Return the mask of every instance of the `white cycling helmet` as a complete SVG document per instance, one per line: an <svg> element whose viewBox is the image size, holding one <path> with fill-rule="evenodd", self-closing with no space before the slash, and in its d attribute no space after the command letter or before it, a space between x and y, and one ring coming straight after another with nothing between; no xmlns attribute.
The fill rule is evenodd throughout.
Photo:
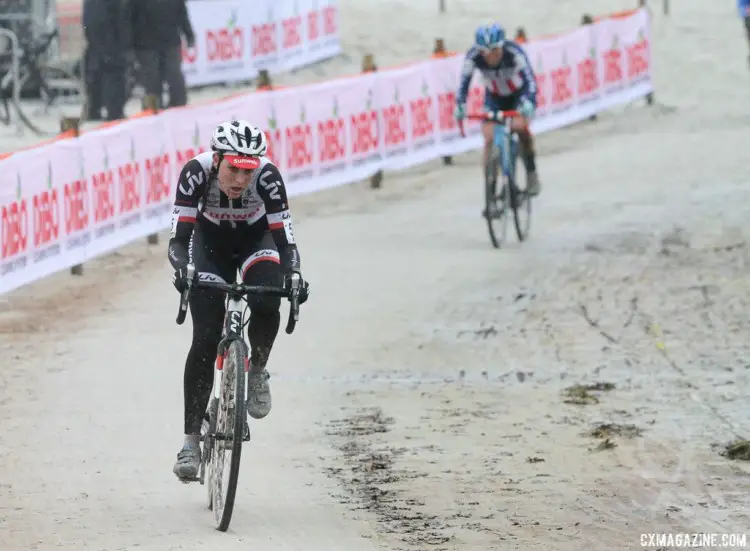
<svg viewBox="0 0 750 551"><path fill-rule="evenodd" d="M265 156L267 149L267 142L264 132L260 129L243 120L234 120L219 124L215 130L211 142L212 150L221 154L231 165L239 168L250 169L258 168L260 164L260 157Z"/></svg>

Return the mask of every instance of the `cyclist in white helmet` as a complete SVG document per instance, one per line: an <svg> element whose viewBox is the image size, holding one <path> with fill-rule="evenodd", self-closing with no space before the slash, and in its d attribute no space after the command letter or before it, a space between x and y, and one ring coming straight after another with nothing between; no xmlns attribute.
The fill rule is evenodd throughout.
<svg viewBox="0 0 750 551"><path fill-rule="evenodd" d="M296 246L285 185L278 169L266 156L267 144L264 132L242 119L218 124L211 141L211 151L200 154L187 162L182 169L177 183L168 253L169 260L174 268L173 284L180 293L186 288L187 265L192 262L198 277L217 278L231 284L238 269L247 285L286 285L294 272L301 274L299 253ZM194 288L190 298L193 333L184 371L184 444L173 470L177 478L190 479L197 476L200 463L199 436L213 381L214 363L221 335L224 312L224 296L218 291ZM266 367L270 352L280 326L280 299L271 297L248 297L251 309L248 336L251 346L247 409L250 416L257 419L265 417L271 410L271 396ZM303 280L299 303L307 299L308 285Z"/></svg>

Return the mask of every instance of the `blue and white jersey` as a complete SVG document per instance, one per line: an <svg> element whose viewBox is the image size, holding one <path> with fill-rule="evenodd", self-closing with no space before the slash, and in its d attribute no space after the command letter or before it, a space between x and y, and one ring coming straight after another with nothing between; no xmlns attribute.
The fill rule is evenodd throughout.
<svg viewBox="0 0 750 551"><path fill-rule="evenodd" d="M466 54L462 70L461 79L457 100L457 104L465 104L472 76L475 69L480 71L484 81L486 93L501 97L514 96L524 97L536 105L537 84L531 65L525 52L516 42L506 41L503 47L503 55L497 67L490 67L482 56L478 47L474 46Z"/></svg>

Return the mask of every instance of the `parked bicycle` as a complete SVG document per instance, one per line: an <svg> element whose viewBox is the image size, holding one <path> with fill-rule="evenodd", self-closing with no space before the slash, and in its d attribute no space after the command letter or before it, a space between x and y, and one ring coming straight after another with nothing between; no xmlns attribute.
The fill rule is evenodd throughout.
<svg viewBox="0 0 750 551"><path fill-rule="evenodd" d="M483 215L487 222L491 242L495 248L499 248L506 238L509 210L512 210L517 237L522 242L527 238L530 230L532 197L518 187L516 178L520 144L518 135L511 125L513 117L520 115L517 111L498 111L467 115L468 120L488 121L495 123L494 140L489 162L484 166L485 182L485 207ZM497 184L499 171L503 174L499 191ZM464 129L462 124L460 130L464 136Z"/></svg>
<svg viewBox="0 0 750 551"><path fill-rule="evenodd" d="M201 465L198 478L193 479L203 485L208 474L208 509L213 510L216 529L226 531L230 523L235 501L242 447L242 443L250 440L246 409L246 394L249 360L249 348L244 336L245 325L243 312L248 295L260 295L284 297L290 300L290 309L285 333L290 334L294 331L299 315L299 300L300 282L299 275L295 274L289 288L268 286L249 286L239 282L229 284L213 280L209 274L196 274L194 266L187 266L188 286L181 296L180 306L176 322L181 325L186 317L191 290L197 288L217 289L225 293L226 308L222 336L217 352L212 392L208 407L208 425L202 439Z"/></svg>
<svg viewBox="0 0 750 551"><path fill-rule="evenodd" d="M59 29L55 28L27 44L20 44L19 61L18 84L21 90L38 89L40 98L15 98L13 92L14 85L13 74L10 69L0 79L0 122L10 125L13 111L31 131L41 136L51 136L59 133L60 118L67 115L80 116L84 95L83 81L76 73L74 65L68 66L62 62L46 60L46 55L54 41L59 35Z"/></svg>

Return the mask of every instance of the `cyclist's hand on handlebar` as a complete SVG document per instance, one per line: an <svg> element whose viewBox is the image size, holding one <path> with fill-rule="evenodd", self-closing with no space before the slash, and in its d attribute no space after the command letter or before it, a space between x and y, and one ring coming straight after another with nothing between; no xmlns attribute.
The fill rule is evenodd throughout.
<svg viewBox="0 0 750 551"><path fill-rule="evenodd" d="M284 286L287 290L292 290L296 284L299 290L298 297L299 304L306 302L309 297L309 283L303 279L300 272L293 270L286 274L284 281ZM298 276L295 283L295 275Z"/></svg>
<svg viewBox="0 0 750 551"><path fill-rule="evenodd" d="M523 98L520 102L518 107L518 111L524 118L529 119L533 117L535 109L533 104L528 98Z"/></svg>
<svg viewBox="0 0 750 551"><path fill-rule="evenodd" d="M464 104L456 104L454 115L455 120L460 121L462 121L466 116L466 108Z"/></svg>
<svg viewBox="0 0 750 551"><path fill-rule="evenodd" d="M187 289L188 281L188 266L184 266L174 272L172 280L173 284L179 293L183 293Z"/></svg>

